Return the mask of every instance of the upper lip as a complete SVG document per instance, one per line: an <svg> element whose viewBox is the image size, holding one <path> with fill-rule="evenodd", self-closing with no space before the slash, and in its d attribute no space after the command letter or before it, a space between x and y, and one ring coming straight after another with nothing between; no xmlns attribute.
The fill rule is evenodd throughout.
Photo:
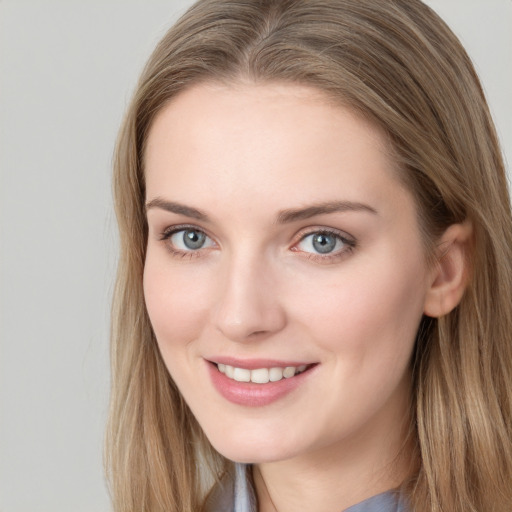
<svg viewBox="0 0 512 512"><path fill-rule="evenodd" d="M206 359L212 363L228 365L233 367L246 369L250 370L264 368L273 368L278 367L282 368L289 367L297 367L305 365L308 366L314 363L306 361L267 359L262 358L252 359L242 359L224 356L220 356L218 357L213 357Z"/></svg>

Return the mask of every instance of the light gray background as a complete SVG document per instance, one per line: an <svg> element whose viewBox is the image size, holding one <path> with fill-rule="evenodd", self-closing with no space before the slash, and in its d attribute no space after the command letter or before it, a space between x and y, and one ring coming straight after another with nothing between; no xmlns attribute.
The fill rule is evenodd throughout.
<svg viewBox="0 0 512 512"><path fill-rule="evenodd" d="M115 224L111 208L110 179L111 154L118 126L142 63L165 30L191 1L131 0L0 0L0 457L0 512L105 512L110 509L102 471L102 443L108 396L108 312L116 259ZM512 0L428 0L461 37L480 72L509 162L512 157Z"/></svg>

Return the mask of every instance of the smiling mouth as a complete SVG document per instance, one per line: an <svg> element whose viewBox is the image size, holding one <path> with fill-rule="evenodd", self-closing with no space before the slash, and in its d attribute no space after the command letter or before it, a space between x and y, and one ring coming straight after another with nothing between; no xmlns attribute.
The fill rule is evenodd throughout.
<svg viewBox="0 0 512 512"><path fill-rule="evenodd" d="M225 364L216 364L218 371L230 379L239 382L250 382L258 384L266 384L270 382L276 382L293 377L307 370L314 365L308 365L292 366L251 369L240 368Z"/></svg>

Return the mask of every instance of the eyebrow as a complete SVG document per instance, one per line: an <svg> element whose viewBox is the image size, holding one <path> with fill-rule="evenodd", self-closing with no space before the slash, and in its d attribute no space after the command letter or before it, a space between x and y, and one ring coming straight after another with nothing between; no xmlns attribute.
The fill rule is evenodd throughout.
<svg viewBox="0 0 512 512"><path fill-rule="evenodd" d="M365 212L378 215L377 210L363 203L348 201L332 201L312 205L303 208L291 209L286 209L279 212L276 218L277 224L285 224L307 219L318 215L349 211L358 212ZM208 215L202 210L172 201L168 201L158 197L148 202L145 206L146 212L150 209L157 208L177 214L183 215L198 220L205 221L209 221Z"/></svg>
<svg viewBox="0 0 512 512"><path fill-rule="evenodd" d="M150 209L154 208L158 208L173 213L182 215L199 220L204 221L209 221L207 214L201 210L175 202L162 199L157 197L148 202L145 206L146 212Z"/></svg>
<svg viewBox="0 0 512 512"><path fill-rule="evenodd" d="M367 212L378 216L378 211L368 205L362 203L349 201L333 201L312 205L304 208L292 209L287 209L280 212L277 217L277 222L281 224L285 223L289 223L301 220L308 219L317 215L351 211L358 212Z"/></svg>

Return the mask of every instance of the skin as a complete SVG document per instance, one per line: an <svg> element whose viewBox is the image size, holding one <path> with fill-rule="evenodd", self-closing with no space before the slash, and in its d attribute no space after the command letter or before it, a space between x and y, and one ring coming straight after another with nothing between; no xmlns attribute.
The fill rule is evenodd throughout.
<svg viewBox="0 0 512 512"><path fill-rule="evenodd" d="M347 109L332 105L316 90L296 85L236 85L202 84L184 91L158 114L149 135L145 158L149 233L144 278L144 290L148 312L166 366L213 446L231 460L255 463L254 475L261 511L314 510L318 512L340 510L400 484L407 472L409 451L404 442L411 392L409 365L417 328L424 312L435 314L454 305L460 294L446 301L446 285L457 276L460 287L463 280L456 249L443 272L427 267L414 200L398 179L382 132ZM206 362L220 355L243 359L266 358L317 363L296 389L273 403L260 407L247 407L229 402L213 387ZM364 207L277 222L280 212L340 201ZM338 232L347 242L339 240L332 254L317 254L310 235L326 229ZM164 237L184 225L207 234L205 245L196 251L183 246L181 233ZM171 212L161 206L166 200L202 211L208 218L196 219L189 211ZM462 247L460 229L447 238L445 247Z"/></svg>

